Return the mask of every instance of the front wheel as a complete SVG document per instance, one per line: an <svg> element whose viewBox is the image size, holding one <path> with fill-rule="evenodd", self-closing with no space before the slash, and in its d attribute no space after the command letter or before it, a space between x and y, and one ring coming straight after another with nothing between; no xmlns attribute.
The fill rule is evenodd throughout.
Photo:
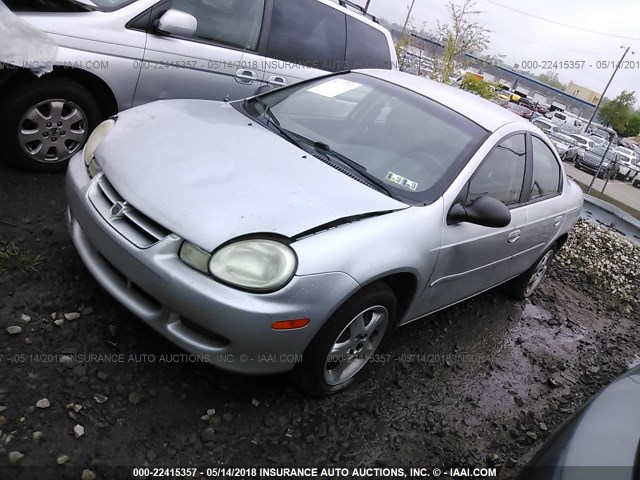
<svg viewBox="0 0 640 480"><path fill-rule="evenodd" d="M528 270L505 285L507 293L513 297L521 300L530 297L544 278L552 262L558 247L554 244L553 246L546 250L534 265Z"/></svg>
<svg viewBox="0 0 640 480"><path fill-rule="evenodd" d="M323 396L337 392L348 386L366 365L392 330L395 322L397 300L392 290L383 282L366 287L344 303L331 317L308 346L303 355L303 361L296 366L293 373L294 380L305 393L315 396Z"/></svg>
<svg viewBox="0 0 640 480"><path fill-rule="evenodd" d="M18 86L6 97L1 100L3 104L3 114L0 118L0 141L4 147L3 156L7 162L19 168L39 172L50 172L63 171L71 157L82 148L90 133L100 121L101 113L98 103L86 88L74 81L62 78L51 79L31 79Z"/></svg>

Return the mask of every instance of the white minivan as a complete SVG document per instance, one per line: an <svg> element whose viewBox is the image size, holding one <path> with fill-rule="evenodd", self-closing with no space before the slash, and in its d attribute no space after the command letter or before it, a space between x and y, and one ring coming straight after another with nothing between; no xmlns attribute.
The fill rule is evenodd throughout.
<svg viewBox="0 0 640 480"><path fill-rule="evenodd" d="M0 24L6 23L12 31L32 31L31 38L41 37L54 46L53 71L37 78L22 58L9 63L4 54L24 47L25 41L0 33L0 51L0 142L4 159L13 165L37 171L56 171L64 169L69 158L83 146L88 135L101 120L122 110L159 99L188 98L218 100L233 100L252 96L267 89L280 87L331 72L366 68L397 69L397 58L390 33L354 3L346 0L217 0L81 0L30 2L22 0L4 0L0 5Z"/></svg>

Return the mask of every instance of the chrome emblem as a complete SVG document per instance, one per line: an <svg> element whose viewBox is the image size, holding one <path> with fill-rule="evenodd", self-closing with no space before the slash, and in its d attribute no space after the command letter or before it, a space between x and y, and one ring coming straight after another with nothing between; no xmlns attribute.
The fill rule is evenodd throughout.
<svg viewBox="0 0 640 480"><path fill-rule="evenodd" d="M110 212L111 218L116 219L123 218L127 209L128 206L126 202L117 202L111 207Z"/></svg>

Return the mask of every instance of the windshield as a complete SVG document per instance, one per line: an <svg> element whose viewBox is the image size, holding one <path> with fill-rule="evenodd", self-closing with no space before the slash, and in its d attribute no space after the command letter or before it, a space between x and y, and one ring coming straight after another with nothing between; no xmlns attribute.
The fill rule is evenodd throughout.
<svg viewBox="0 0 640 480"><path fill-rule="evenodd" d="M615 160L615 154L612 150L608 150L608 152L605 148L599 147L594 147L591 151L594 155L600 157L601 159L605 153L605 151L607 151L606 158L607 159L612 161Z"/></svg>
<svg viewBox="0 0 640 480"><path fill-rule="evenodd" d="M277 124L278 131L288 136L293 135L307 140L306 144L321 145L321 154L328 151L327 156L342 157L361 166L365 173L384 187L395 197L420 202L429 202L435 200L466 163L489 133L463 116L423 96L385 81L360 73L346 73L303 83L249 100L245 108L249 114L259 117L264 113L265 123L270 119ZM264 107L271 107L267 116Z"/></svg>
<svg viewBox="0 0 640 480"><path fill-rule="evenodd" d="M575 140L582 145L584 145L588 143L587 140L579 136L572 134L571 137Z"/></svg>

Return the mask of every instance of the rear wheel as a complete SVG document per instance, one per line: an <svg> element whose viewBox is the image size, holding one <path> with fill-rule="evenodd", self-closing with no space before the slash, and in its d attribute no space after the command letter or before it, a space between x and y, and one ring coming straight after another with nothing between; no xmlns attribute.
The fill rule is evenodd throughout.
<svg viewBox="0 0 640 480"><path fill-rule="evenodd" d="M0 119L0 141L4 147L3 156L7 162L18 168L41 172L63 171L71 157L82 148L92 130L100 122L101 114L98 104L89 91L75 81L58 78L46 80L30 80L15 88L8 97L3 98L4 113Z"/></svg>
<svg viewBox="0 0 640 480"><path fill-rule="evenodd" d="M524 299L530 297L534 292L546 275L557 250L557 245L554 244L552 247L548 248L533 266L528 270L505 285L507 293L517 299Z"/></svg>
<svg viewBox="0 0 640 480"><path fill-rule="evenodd" d="M372 355L376 352L392 330L395 322L396 308L396 299L391 289L384 283L377 283L363 289L342 305L332 316L318 333L304 352L303 361L297 365L293 373L293 378L303 391L310 395L319 396L327 395L340 391L349 385L360 371L365 367Z"/></svg>

